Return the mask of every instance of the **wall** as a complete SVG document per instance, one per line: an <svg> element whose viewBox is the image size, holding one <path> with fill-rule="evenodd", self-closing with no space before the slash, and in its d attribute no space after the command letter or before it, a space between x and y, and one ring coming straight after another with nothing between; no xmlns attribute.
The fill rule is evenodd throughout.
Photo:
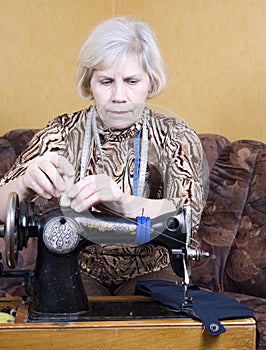
<svg viewBox="0 0 266 350"><path fill-rule="evenodd" d="M255 139L266 142L265 120L266 102L266 68L265 64L266 50L266 0L140 0L136 2L128 0L0 0L0 118L0 134L12 128L41 127L55 115L76 110L85 107L89 102L80 100L77 96L75 86L75 71L76 57L80 47L89 32L98 22L114 15L131 15L150 24L157 35L168 72L168 87L160 97L151 101L152 104L163 106L185 119L197 132L212 132L222 134L232 140L243 138Z"/></svg>

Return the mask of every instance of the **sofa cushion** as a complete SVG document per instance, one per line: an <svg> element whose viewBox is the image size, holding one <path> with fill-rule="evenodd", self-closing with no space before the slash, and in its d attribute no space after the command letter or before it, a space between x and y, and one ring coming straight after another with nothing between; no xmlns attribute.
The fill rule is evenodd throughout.
<svg viewBox="0 0 266 350"><path fill-rule="evenodd" d="M214 134L199 134L199 136L203 149L205 157L207 161L208 169L210 172L221 152L226 146L230 144L230 141L228 140L224 137L220 135Z"/></svg>
<svg viewBox="0 0 266 350"><path fill-rule="evenodd" d="M11 143L4 137L0 137L0 178L8 171L15 161L16 159L16 154L13 148Z"/></svg>
<svg viewBox="0 0 266 350"><path fill-rule="evenodd" d="M233 291L257 296L266 297L266 219L266 195L265 191L266 185L266 149L261 149L258 144L258 152L252 178L250 182L248 194L236 237L227 263L225 277L225 289Z"/></svg>
<svg viewBox="0 0 266 350"><path fill-rule="evenodd" d="M15 152L16 156L18 156L26 147L29 142L37 131L37 129L17 129L9 131L3 137L7 139L12 146Z"/></svg>
<svg viewBox="0 0 266 350"><path fill-rule="evenodd" d="M265 260L265 213L260 209L264 207L265 199L265 173L260 170L265 167L265 145L261 142L240 140L226 146L221 152L213 166L210 176L210 185L208 199L204 209L199 230L195 238L199 240L202 249L210 253L209 257L194 265L192 269L192 281L200 286L217 291L230 290L243 293L252 294L251 284L254 284L253 295L265 296L265 290L261 278L265 278L265 271L266 267ZM252 244L251 236L256 234L256 244ZM259 230L257 226L258 208L260 213L259 220ZM243 243L243 232L246 232L245 238ZM264 189L259 186L264 183ZM253 227L257 228L255 233ZM249 271L246 270L249 265Z"/></svg>
<svg viewBox="0 0 266 350"><path fill-rule="evenodd" d="M14 163L18 155L25 149L27 144L32 138L34 134L37 130L23 129L16 129L8 132L1 137L0 138L0 178L9 170Z"/></svg>

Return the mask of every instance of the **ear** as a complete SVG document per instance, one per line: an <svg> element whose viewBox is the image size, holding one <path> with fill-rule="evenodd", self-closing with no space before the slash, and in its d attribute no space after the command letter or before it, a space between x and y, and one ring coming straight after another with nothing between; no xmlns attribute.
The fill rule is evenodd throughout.
<svg viewBox="0 0 266 350"><path fill-rule="evenodd" d="M149 81L150 80L148 93L147 98L151 98L151 96L153 93L153 83L150 77Z"/></svg>
<svg viewBox="0 0 266 350"><path fill-rule="evenodd" d="M150 89L147 96L147 99L151 99L155 97L157 95L155 95L153 90L151 89Z"/></svg>

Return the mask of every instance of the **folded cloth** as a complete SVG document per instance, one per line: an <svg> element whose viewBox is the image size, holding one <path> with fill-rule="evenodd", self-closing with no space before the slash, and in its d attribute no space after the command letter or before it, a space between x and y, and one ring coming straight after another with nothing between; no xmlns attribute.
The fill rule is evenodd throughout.
<svg viewBox="0 0 266 350"><path fill-rule="evenodd" d="M187 315L192 318L200 320L204 324L205 328L212 336L216 336L226 331L225 327L220 322L220 320L246 318L254 317L252 311L246 306L241 304L234 299L223 295L224 294L202 290L195 286L188 287L188 297L191 302L184 306L184 290L182 286L178 285L173 282L161 280L148 280L146 281L138 281L136 284L135 294L147 295L150 296L155 300L168 307L175 312Z"/></svg>

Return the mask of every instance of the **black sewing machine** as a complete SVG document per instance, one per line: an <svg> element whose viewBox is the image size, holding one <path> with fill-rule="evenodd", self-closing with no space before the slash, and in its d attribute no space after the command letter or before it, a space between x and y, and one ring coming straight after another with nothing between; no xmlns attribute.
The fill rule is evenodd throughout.
<svg viewBox="0 0 266 350"><path fill-rule="evenodd" d="M38 250L35 271L0 271L0 277L25 277L26 292L31 298L28 318L29 322L40 321L49 319L54 320L85 320L89 312L89 301L84 289L79 270L78 260L80 251L85 247L92 244L125 244L136 245L136 236L143 231L141 225L135 220L102 214L89 211L79 214L68 208L58 208L42 215L38 214L32 202L20 202L16 193L11 193L9 198L6 224L0 227L0 237L4 238L6 243L6 253L7 263L10 269L15 269L19 251L26 247L30 237L38 237ZM176 212L169 213L151 220L147 229L147 222L142 236L141 244L151 244L164 246L168 249L172 266L176 274L183 279L184 297L184 308L189 302L187 295L187 287L189 283L188 265L190 261L198 261L203 256L209 255L200 250L198 244L193 240L191 225L191 206L186 206Z"/></svg>

